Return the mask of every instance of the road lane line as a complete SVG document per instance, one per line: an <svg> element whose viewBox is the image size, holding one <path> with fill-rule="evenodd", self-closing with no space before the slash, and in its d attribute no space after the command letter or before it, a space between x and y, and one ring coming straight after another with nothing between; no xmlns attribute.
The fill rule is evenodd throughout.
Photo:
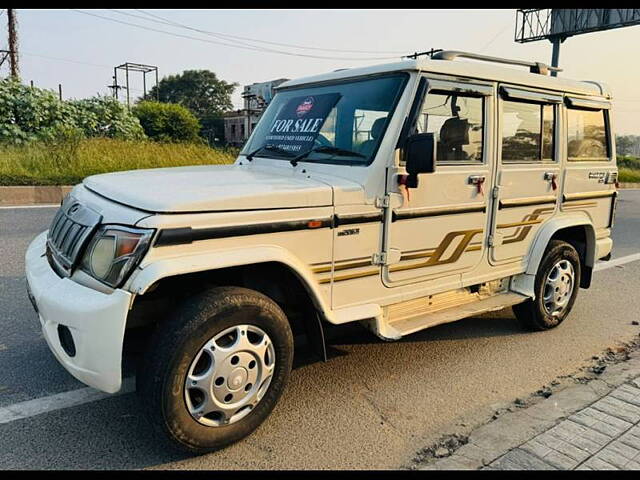
<svg viewBox="0 0 640 480"><path fill-rule="evenodd" d="M56 208L60 207L60 204L45 204L41 205L28 205L6 206L0 206L0 209L23 209L44 208Z"/></svg>
<svg viewBox="0 0 640 480"><path fill-rule="evenodd" d="M135 391L135 377L130 377L123 380L122 387L120 391L114 394L108 394L92 388L88 387L52 395L22 402L0 408L0 424L10 423L14 421L31 417L96 401L117 396Z"/></svg>
<svg viewBox="0 0 640 480"><path fill-rule="evenodd" d="M640 260L640 253L636 253L608 261L609 262L599 262L594 266L594 271L601 271L635 261Z"/></svg>

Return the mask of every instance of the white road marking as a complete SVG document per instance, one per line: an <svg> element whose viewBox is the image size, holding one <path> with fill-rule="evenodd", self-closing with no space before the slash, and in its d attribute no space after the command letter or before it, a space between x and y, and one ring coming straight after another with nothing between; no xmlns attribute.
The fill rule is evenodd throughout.
<svg viewBox="0 0 640 480"><path fill-rule="evenodd" d="M640 260L640 253L636 253L608 261L609 262L599 262L594 266L594 271L601 271L635 261Z"/></svg>
<svg viewBox="0 0 640 480"><path fill-rule="evenodd" d="M60 207L60 204L45 204L41 205L28 205L6 206L0 206L0 209L24 209L45 208L56 208Z"/></svg>
<svg viewBox="0 0 640 480"><path fill-rule="evenodd" d="M121 390L115 394L108 394L89 387L79 389L30 400L0 408L0 424L4 424L38 415L72 407L96 401L117 396L135 391L135 377L124 378Z"/></svg>

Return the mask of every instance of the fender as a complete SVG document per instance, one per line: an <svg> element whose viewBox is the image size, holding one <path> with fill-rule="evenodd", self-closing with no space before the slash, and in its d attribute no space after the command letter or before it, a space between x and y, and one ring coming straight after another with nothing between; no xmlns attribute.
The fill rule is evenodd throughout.
<svg viewBox="0 0 640 480"><path fill-rule="evenodd" d="M526 273L535 275L542 258L547 245L556 232L566 228L580 226L585 227L586 237L585 266L593 267L595 263L596 243L596 237L594 229L590 219L586 213L580 212L573 212L569 214L564 214L560 217L551 219L545 223L538 233L531 247Z"/></svg>
<svg viewBox="0 0 640 480"><path fill-rule="evenodd" d="M585 228L586 238L585 261L585 265L589 267L593 267L595 263L596 249L596 238L595 231L587 214L582 212L574 212L570 213L565 213L560 216L552 218L545 223L537 234L529 250L527 267L524 273L513 277L511 285L512 290L535 299L534 287L535 277L547 246L554 235L559 231L566 228L581 226Z"/></svg>
<svg viewBox="0 0 640 480"><path fill-rule="evenodd" d="M229 248L214 250L196 254L177 257L161 258L140 266L126 283L125 288L135 294L144 294L149 287L163 278L183 274L270 262L276 262L286 265L297 275L310 295L315 306L328 320L332 322L334 316L308 266L289 251L281 247L273 245L254 245L249 247Z"/></svg>

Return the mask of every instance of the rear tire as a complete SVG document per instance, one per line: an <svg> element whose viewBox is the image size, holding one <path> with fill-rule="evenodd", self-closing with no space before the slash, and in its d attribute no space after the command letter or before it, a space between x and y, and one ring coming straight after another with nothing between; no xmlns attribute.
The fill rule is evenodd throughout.
<svg viewBox="0 0 640 480"><path fill-rule="evenodd" d="M267 297L252 290L236 287L217 287L189 298L155 330L138 370L137 389L142 408L155 431L168 439L179 449L199 454L214 451L236 442L252 433L269 415L280 397L289 378L293 357L293 337L288 320L277 304Z"/></svg>
<svg viewBox="0 0 640 480"><path fill-rule="evenodd" d="M549 244L537 271L534 285L535 299L530 299L525 302L512 307L515 316L529 329L536 331L547 330L558 326L569 314L575 301L580 284L581 270L579 255L573 246L566 242L558 240L552 240Z"/></svg>

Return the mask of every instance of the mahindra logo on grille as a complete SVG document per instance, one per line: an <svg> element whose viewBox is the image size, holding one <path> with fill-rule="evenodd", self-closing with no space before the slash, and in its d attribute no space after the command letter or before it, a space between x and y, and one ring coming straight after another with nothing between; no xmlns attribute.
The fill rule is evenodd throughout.
<svg viewBox="0 0 640 480"><path fill-rule="evenodd" d="M75 204L70 208L68 212L70 215L74 214L80 209L80 205L79 204Z"/></svg>

